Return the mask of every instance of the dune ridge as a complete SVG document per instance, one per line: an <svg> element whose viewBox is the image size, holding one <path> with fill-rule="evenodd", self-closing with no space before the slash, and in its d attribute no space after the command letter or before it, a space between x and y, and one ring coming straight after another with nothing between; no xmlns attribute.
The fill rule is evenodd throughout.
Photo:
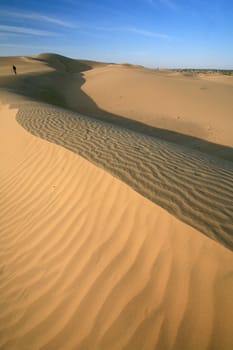
<svg viewBox="0 0 233 350"><path fill-rule="evenodd" d="M103 170L64 148L36 137L25 131L15 120L16 111L3 106L0 119L3 144L7 158L15 157L0 172L0 206L1 210L0 225L0 262L1 266L0 283L0 348L5 349L100 349L189 349L218 349L231 350L233 342L231 320L233 283L232 276L233 257L231 252L175 218ZM10 131L13 138L8 137ZM47 108L47 113L53 112Z"/></svg>

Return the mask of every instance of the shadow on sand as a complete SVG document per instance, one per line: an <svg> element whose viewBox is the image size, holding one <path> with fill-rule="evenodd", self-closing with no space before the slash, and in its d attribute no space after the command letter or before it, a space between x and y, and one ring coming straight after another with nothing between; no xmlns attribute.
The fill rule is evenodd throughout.
<svg viewBox="0 0 233 350"><path fill-rule="evenodd" d="M85 82L84 75L81 73L93 68L93 62L82 60L74 60L58 55L41 55L41 58L34 58L34 60L40 61L54 69L54 71L40 74L36 73L24 75L17 75L17 83L15 77L8 77L7 82L0 83L3 86L38 101L44 102L68 109L99 120L139 133L190 148L224 160L233 161L233 148L231 147L218 144L196 137L169 130L151 126L137 121L108 112L100 108L88 95L83 92L81 88ZM100 66L106 65L101 63L95 63Z"/></svg>
<svg viewBox="0 0 233 350"><path fill-rule="evenodd" d="M97 165L105 169L147 198L165 209L177 218L194 227L212 239L233 250L233 231L232 227L233 207L233 175L232 171L233 149L205 141L201 139L166 130L153 127L105 111L99 108L92 99L83 92L81 88L85 81L82 72L93 67L86 62L68 61L61 62L57 63L53 60L45 62L55 70L48 73L21 75L8 79L5 87L34 100L49 103L49 105L19 106L17 121L26 129L33 134L62 146L82 156ZM52 108L51 104L63 108L59 109Z"/></svg>

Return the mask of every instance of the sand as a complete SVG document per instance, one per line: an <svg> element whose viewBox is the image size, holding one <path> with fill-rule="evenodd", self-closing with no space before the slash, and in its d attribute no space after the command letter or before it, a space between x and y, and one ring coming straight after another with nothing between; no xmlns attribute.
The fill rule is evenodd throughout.
<svg viewBox="0 0 233 350"><path fill-rule="evenodd" d="M83 85L82 90L95 101L98 107L109 112L148 124L157 127L170 130L205 139L209 141L231 146L233 146L232 130L233 130L233 122L232 118L233 112L232 96L233 92L233 77L223 76L212 76L209 74L194 76L186 76L180 73L174 76L168 72L159 72L142 69L130 69L123 67L110 68L106 67L98 70L91 70L84 73L85 82ZM212 80L209 82L205 76Z"/></svg>
<svg viewBox="0 0 233 350"><path fill-rule="evenodd" d="M140 67L100 64L93 62L67 60L51 54L28 58L13 58L18 70L18 76L8 76L7 57L1 65L2 75L0 79L0 134L1 143L0 194L0 348L5 349L213 349L231 350L233 346L232 324L233 296L233 257L232 248L233 178L230 142L231 124L226 125L233 105L228 96L232 90L232 84L192 77L185 77L167 72L151 72ZM191 102L192 92L200 82L206 81L210 86L206 102L208 113L216 109L211 104L211 92L222 91L219 101L227 101L221 113L222 133L218 133L219 117L216 112L212 119L218 143L214 144L209 134L204 137L197 129L185 130L185 136L176 142L179 135L159 132L160 138L151 135L148 129L138 121L161 128L147 116L152 107L147 101L156 88L157 77L165 92L167 80L167 102L172 84L177 85L179 76L178 94L189 85L188 95ZM188 121L194 123L190 107L177 98L177 104ZM125 103L120 106L122 112L117 112L116 98L109 101L110 91L122 94ZM137 87L132 101L131 78L142 82L143 88ZM140 110L137 116L127 112L131 107ZM193 104L198 115L198 104L193 91ZM202 124L204 129L211 118L209 114ZM202 140L202 152L197 148L198 140ZM170 122L167 129L178 132ZM115 84L119 76L122 80L122 85ZM90 118L96 110L96 119ZM172 108L169 101L167 109Z"/></svg>

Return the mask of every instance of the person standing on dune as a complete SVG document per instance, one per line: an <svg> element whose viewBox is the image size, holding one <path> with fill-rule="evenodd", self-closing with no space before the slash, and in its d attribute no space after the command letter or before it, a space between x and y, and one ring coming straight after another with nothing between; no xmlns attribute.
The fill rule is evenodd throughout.
<svg viewBox="0 0 233 350"><path fill-rule="evenodd" d="M12 67L15 74L17 74L16 70L16 66L14 64L13 67Z"/></svg>

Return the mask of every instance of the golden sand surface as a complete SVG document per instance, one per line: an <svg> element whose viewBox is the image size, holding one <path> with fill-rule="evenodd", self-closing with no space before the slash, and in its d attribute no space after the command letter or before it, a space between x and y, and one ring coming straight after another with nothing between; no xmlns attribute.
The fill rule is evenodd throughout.
<svg viewBox="0 0 233 350"><path fill-rule="evenodd" d="M231 350L233 346L232 322L233 300L233 216L232 109L232 80L221 76L186 76L179 72L149 70L142 67L73 60L55 54L46 54L32 57L0 58L0 161L0 349L117 349ZM18 67L16 77L10 72L12 63Z"/></svg>

